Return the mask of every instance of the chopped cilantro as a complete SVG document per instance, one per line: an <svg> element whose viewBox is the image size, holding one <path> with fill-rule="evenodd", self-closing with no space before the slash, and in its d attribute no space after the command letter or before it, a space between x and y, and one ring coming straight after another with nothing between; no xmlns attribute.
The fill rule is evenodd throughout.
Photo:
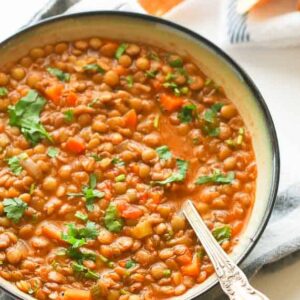
<svg viewBox="0 0 300 300"><path fill-rule="evenodd" d="M58 155L59 151L59 149L54 147L49 147L47 153L49 157L54 158Z"/></svg>
<svg viewBox="0 0 300 300"><path fill-rule="evenodd" d="M164 160L168 160L169 159L172 157L172 154L169 149L168 146L164 145L162 146L161 146L157 148L156 149L157 154L158 154L160 159Z"/></svg>
<svg viewBox="0 0 300 300"><path fill-rule="evenodd" d="M70 80L70 74L68 73L66 73L61 70L57 68L48 67L47 70L49 73L57 78L61 81L65 82L69 82Z"/></svg>
<svg viewBox="0 0 300 300"><path fill-rule="evenodd" d="M216 240L221 244L225 241L228 241L230 239L231 235L231 229L229 225L225 225L218 227L214 229L213 229L212 233Z"/></svg>
<svg viewBox="0 0 300 300"><path fill-rule="evenodd" d="M125 266L126 269L128 269L132 268L136 266L136 262L134 260L130 259L131 260L126 261Z"/></svg>
<svg viewBox="0 0 300 300"><path fill-rule="evenodd" d="M8 164L9 167L12 172L16 175L20 175L23 169L22 164L21 166L20 162L28 157L29 156L25 153L21 153L20 155L11 157L7 160Z"/></svg>
<svg viewBox="0 0 300 300"><path fill-rule="evenodd" d="M166 88L170 88L176 96L180 96L181 94L180 90L178 86L175 82L166 82L162 84L164 85L163 86Z"/></svg>
<svg viewBox="0 0 300 300"><path fill-rule="evenodd" d="M4 199L3 203L4 209L5 214L6 212L6 217L11 220L15 223L18 223L28 206L27 203L23 202L21 199L17 198L6 198L8 199Z"/></svg>
<svg viewBox="0 0 300 300"><path fill-rule="evenodd" d="M164 271L163 269L163 273L164 277L170 277L172 273L173 272L169 269L165 269Z"/></svg>
<svg viewBox="0 0 300 300"><path fill-rule="evenodd" d="M111 163L117 166L124 166L125 164L125 162L119 158L118 157L114 157L111 162L113 162Z"/></svg>
<svg viewBox="0 0 300 300"><path fill-rule="evenodd" d="M79 278L83 278L88 279L95 280L99 279L99 275L83 265L76 262L72 262L72 268L74 272Z"/></svg>
<svg viewBox="0 0 300 300"><path fill-rule="evenodd" d="M226 184L231 184L235 177L235 173L233 172L229 172L226 174L222 174L220 170L216 169L213 173L212 175L202 176L201 176L197 179L195 183L199 185L202 184L211 183Z"/></svg>
<svg viewBox="0 0 300 300"><path fill-rule="evenodd" d="M116 59L120 59L120 58L125 52L128 46L127 44L123 43L121 43L117 49L115 53L115 57Z"/></svg>
<svg viewBox="0 0 300 300"><path fill-rule="evenodd" d="M71 197L82 197L85 199L86 205L88 211L93 211L94 207L94 203L97 198L100 199L104 197L104 192L98 191L96 188L97 179L95 174L91 174L90 177L89 185L82 188L82 192L80 193L69 193L68 196Z"/></svg>
<svg viewBox="0 0 300 300"><path fill-rule="evenodd" d="M106 210L104 218L104 222L105 226L109 231L117 233L121 231L123 227L124 223L123 219L119 217L118 211L116 205L112 203L111 202Z"/></svg>
<svg viewBox="0 0 300 300"><path fill-rule="evenodd" d="M187 104L181 108L181 110L178 114L178 119L183 123L189 123L193 121L193 120L197 118L197 106L194 104Z"/></svg>
<svg viewBox="0 0 300 300"><path fill-rule="evenodd" d="M0 97L7 96L8 92L7 88L3 87L0 87Z"/></svg>
<svg viewBox="0 0 300 300"><path fill-rule="evenodd" d="M97 72L101 74L104 74L105 72L105 71L100 65L96 64L88 64L84 66L83 69L87 71L92 71Z"/></svg>
<svg viewBox="0 0 300 300"><path fill-rule="evenodd" d="M75 213L75 217L76 217L81 220L85 222L88 221L88 216L87 215L83 213L78 211L78 212Z"/></svg>
<svg viewBox="0 0 300 300"><path fill-rule="evenodd" d="M132 75L128 75L126 78L126 81L129 88L133 87L134 81L133 76Z"/></svg>
<svg viewBox="0 0 300 300"><path fill-rule="evenodd" d="M15 105L8 108L9 118L9 123L11 126L15 126L19 128L25 137L32 145L36 145L42 138L46 138L50 141L52 141L51 137L40 122L40 114L46 103L46 100L42 97L34 90L30 90L27 95L19 100Z"/></svg>
<svg viewBox="0 0 300 300"><path fill-rule="evenodd" d="M204 124L203 129L204 133L212 137L214 137L219 136L220 132L219 123L217 117L218 112L220 111L223 105L222 103L217 103L213 105L208 109L204 112L203 121L204 119Z"/></svg>
<svg viewBox="0 0 300 300"><path fill-rule="evenodd" d="M180 182L184 180L185 179L188 167L188 162L184 160L180 159L176 159L177 171L176 171L170 176L164 180L162 181L157 181L154 183L158 184L163 185L174 182Z"/></svg>
<svg viewBox="0 0 300 300"><path fill-rule="evenodd" d="M168 62L170 66L175 68L179 68L183 66L183 62L181 58L176 56L175 57L171 56L170 55Z"/></svg>
<svg viewBox="0 0 300 300"><path fill-rule="evenodd" d="M97 162L102 160L104 158L102 156L95 153L91 153L89 156L93 158L95 158L93 159Z"/></svg>
<svg viewBox="0 0 300 300"><path fill-rule="evenodd" d="M100 99L96 98L92 100L91 103L88 104L88 107L93 107L99 100Z"/></svg>
<svg viewBox="0 0 300 300"><path fill-rule="evenodd" d="M145 73L146 77L154 79L158 73L158 70L153 70L151 71L146 71Z"/></svg>
<svg viewBox="0 0 300 300"><path fill-rule="evenodd" d="M64 120L69 123L73 122L74 120L74 111L70 109L64 112Z"/></svg>

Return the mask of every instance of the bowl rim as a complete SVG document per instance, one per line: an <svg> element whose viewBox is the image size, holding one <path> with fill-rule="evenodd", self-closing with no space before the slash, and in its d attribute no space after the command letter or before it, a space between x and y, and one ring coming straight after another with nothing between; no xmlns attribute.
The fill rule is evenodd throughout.
<svg viewBox="0 0 300 300"><path fill-rule="evenodd" d="M251 78L242 67L223 50L218 46L206 38L190 29L171 21L146 14L133 12L109 10L94 10L75 13L58 15L43 19L33 24L26 25L20 28L17 32L0 42L0 47L2 47L6 44L25 33L30 31L35 28L40 27L63 20L75 18L99 16L125 17L156 24L160 24L183 33L202 43L219 56L232 67L236 74L238 76L242 79L253 95L254 102L258 105L267 124L268 124L267 129L271 148L272 166L272 179L268 201L261 223L257 228L248 245L243 252L243 253L236 262L239 266L244 261L256 245L258 242L266 227L270 218L275 203L279 185L280 173L280 153L278 139L274 123L271 114L265 101L259 90ZM191 299L197 299L193 297L203 296L209 291L217 285L218 281L216 280L206 287L200 295L193 295ZM4 287L0 283L0 288L5 292L16 299L22 300L22 298L14 294L14 292L8 288Z"/></svg>

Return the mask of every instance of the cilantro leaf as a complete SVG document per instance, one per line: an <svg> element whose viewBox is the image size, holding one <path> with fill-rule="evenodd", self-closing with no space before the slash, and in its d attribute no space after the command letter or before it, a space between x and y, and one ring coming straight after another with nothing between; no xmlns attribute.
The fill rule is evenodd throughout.
<svg viewBox="0 0 300 300"><path fill-rule="evenodd" d="M47 70L50 74L54 76L61 81L65 82L69 82L70 80L70 74L68 73L66 73L61 70L57 68L48 67Z"/></svg>
<svg viewBox="0 0 300 300"><path fill-rule="evenodd" d="M54 158L58 155L59 151L59 149L54 147L49 147L47 153L49 157Z"/></svg>
<svg viewBox="0 0 300 300"><path fill-rule="evenodd" d="M117 166L124 166L125 164L125 162L118 157L114 157L111 162L113 164Z"/></svg>
<svg viewBox="0 0 300 300"><path fill-rule="evenodd" d="M40 114L46 103L46 100L42 97L34 90L30 90L27 95L19 100L15 105L8 108L9 118L9 123L11 126L15 126L19 128L27 140L35 146L41 139L46 138L51 141L53 141L43 126L40 122Z"/></svg>
<svg viewBox="0 0 300 300"><path fill-rule="evenodd" d="M88 64L84 66L83 69L87 71L92 71L97 72L103 75L105 72L105 71L100 65L96 64Z"/></svg>
<svg viewBox="0 0 300 300"><path fill-rule="evenodd" d="M164 145L162 146L161 146L155 149L160 159L165 160L167 160L171 158L172 157L172 153L170 151L168 146Z"/></svg>
<svg viewBox="0 0 300 300"><path fill-rule="evenodd" d="M68 196L71 197L82 197L85 199L86 205L88 211L93 211L94 207L94 205L93 205L96 199L96 198L100 199L104 197L105 193L97 190L96 187L97 182L97 178L95 174L91 174L90 177L89 185L82 188L82 192L80 193L69 193Z"/></svg>
<svg viewBox="0 0 300 300"><path fill-rule="evenodd" d="M220 132L219 123L217 117L218 112L220 111L223 105L222 103L217 103L213 105L208 109L204 112L203 121L204 119L204 124L203 129L204 133L205 133L210 136L213 137L219 136Z"/></svg>
<svg viewBox="0 0 300 300"><path fill-rule="evenodd" d="M23 202L21 199L17 198L6 198L8 199L4 199L3 204L4 208L4 212L6 213L7 218L12 220L13 222L18 223L20 219L23 215L28 206L27 203Z"/></svg>
<svg viewBox="0 0 300 300"><path fill-rule="evenodd" d="M188 162L184 160L180 159L176 159L177 171L176 171L170 176L164 180L162 181L155 181L156 184L164 185L169 183L176 182L180 182L184 180L185 179L188 167Z"/></svg>
<svg viewBox="0 0 300 300"><path fill-rule="evenodd" d="M75 218L76 217L81 220L85 222L88 220L88 216L87 215L82 213L82 212L77 211L75 214Z"/></svg>
<svg viewBox="0 0 300 300"><path fill-rule="evenodd" d="M74 111L70 109L64 112L64 120L69 123L73 122L74 120Z"/></svg>
<svg viewBox="0 0 300 300"><path fill-rule="evenodd" d="M127 44L123 43L121 43L117 49L115 53L115 58L118 59L124 54L128 46Z"/></svg>
<svg viewBox="0 0 300 300"><path fill-rule="evenodd" d="M20 175L23 169L22 164L21 166L20 162L28 157L26 153L21 153L20 155L12 157L7 160L8 164L9 167L12 172L16 175Z"/></svg>
<svg viewBox="0 0 300 300"><path fill-rule="evenodd" d="M126 261L125 266L126 269L128 269L132 268L136 266L136 262L134 260L130 259L131 260Z"/></svg>
<svg viewBox="0 0 300 300"><path fill-rule="evenodd" d="M195 104L187 104L181 108L181 110L178 114L178 119L183 123L189 123L193 121L193 120L197 118L197 108Z"/></svg>
<svg viewBox="0 0 300 300"><path fill-rule="evenodd" d="M146 77L154 79L158 73L158 70L153 70L151 71L146 71L145 73Z"/></svg>
<svg viewBox="0 0 300 300"><path fill-rule="evenodd" d="M183 66L183 62L181 58L176 56L172 57L174 56L170 56L168 62L171 67L177 68L181 68Z"/></svg>
<svg viewBox="0 0 300 300"><path fill-rule="evenodd" d="M8 92L7 88L5 87L0 87L0 97L7 96Z"/></svg>
<svg viewBox="0 0 300 300"><path fill-rule="evenodd" d="M121 231L123 227L124 223L123 219L119 217L119 216L116 205L112 203L111 202L106 210L104 218L104 222L105 226L109 231L117 233Z"/></svg>
<svg viewBox="0 0 300 300"><path fill-rule="evenodd" d="M83 278L88 279L95 280L99 279L99 275L83 265L76 262L72 262L72 265L71 265L74 272L79 278Z"/></svg>
<svg viewBox="0 0 300 300"><path fill-rule="evenodd" d="M129 88L133 87L134 81L133 76L132 75L128 75L126 78L126 81Z"/></svg>
<svg viewBox="0 0 300 300"><path fill-rule="evenodd" d="M195 184L201 185L200 184L212 183L225 184L231 184L235 177L235 173L233 172L229 172L226 174L222 174L220 170L216 169L218 170L214 170L213 175L201 176L196 180Z"/></svg>
<svg viewBox="0 0 300 300"><path fill-rule="evenodd" d="M88 221L85 227L77 228L74 223L69 224L67 225L68 229L66 233L62 233L62 239L68 243L72 245L73 248L78 248L86 244L87 241L90 240L95 239L98 235L99 233L94 222Z"/></svg>
<svg viewBox="0 0 300 300"><path fill-rule="evenodd" d="M229 225L225 225L215 228L212 232L212 233L216 240L221 244L225 241L228 241L230 239L231 235L231 229Z"/></svg>

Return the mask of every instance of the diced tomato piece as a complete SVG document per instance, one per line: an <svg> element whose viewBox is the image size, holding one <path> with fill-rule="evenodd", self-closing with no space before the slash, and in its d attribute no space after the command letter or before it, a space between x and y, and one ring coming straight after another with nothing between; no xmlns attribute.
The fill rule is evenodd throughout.
<svg viewBox="0 0 300 300"><path fill-rule="evenodd" d="M181 255L177 256L176 260L181 264L183 265L187 265L191 263L192 262L192 258L193 258L191 253L189 249L185 249L187 250Z"/></svg>
<svg viewBox="0 0 300 300"><path fill-rule="evenodd" d="M61 84L56 84L51 86L47 88L46 87L45 93L46 95L54 104L59 105L60 103L62 92L63 94L64 86Z"/></svg>
<svg viewBox="0 0 300 300"><path fill-rule="evenodd" d="M184 102L183 98L174 95L166 94L161 94L160 97L160 103L163 109L169 112L173 112L177 110L182 107Z"/></svg>
<svg viewBox="0 0 300 300"><path fill-rule="evenodd" d="M157 193L153 193L155 192L151 193L150 194L151 202L157 204L159 204L161 200L161 194Z"/></svg>
<svg viewBox="0 0 300 300"><path fill-rule="evenodd" d="M187 276L198 277L200 272L200 261L197 256L195 253L192 262L190 264L182 266L181 269L182 273Z"/></svg>
<svg viewBox="0 0 300 300"><path fill-rule="evenodd" d="M128 203L124 201L120 201L117 205L117 208L120 213L121 216L126 219L137 219L143 215L144 214L143 210L142 210L136 206L128 204Z"/></svg>
<svg viewBox="0 0 300 300"><path fill-rule="evenodd" d="M78 154L80 154L84 152L86 148L84 143L81 139L77 138L69 138L66 144L66 149L71 152Z"/></svg>
<svg viewBox="0 0 300 300"><path fill-rule="evenodd" d="M133 130L136 128L137 122L137 115L135 110L133 109L129 110L124 116L125 124L125 126Z"/></svg>
<svg viewBox="0 0 300 300"><path fill-rule="evenodd" d="M77 103L78 97L76 93L74 92L70 92L67 96L67 104L70 106L75 106Z"/></svg>

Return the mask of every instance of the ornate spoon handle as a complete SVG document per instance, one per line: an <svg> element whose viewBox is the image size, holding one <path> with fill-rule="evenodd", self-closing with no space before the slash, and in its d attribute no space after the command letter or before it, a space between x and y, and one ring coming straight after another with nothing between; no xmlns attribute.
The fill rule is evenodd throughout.
<svg viewBox="0 0 300 300"><path fill-rule="evenodd" d="M183 212L202 244L211 260L214 267L221 286L223 290L231 300L269 300L267 297L252 287L249 283L245 275L236 264L232 261L219 244L218 244L213 236L206 226L193 204L192 201L189 200L184 203Z"/></svg>

